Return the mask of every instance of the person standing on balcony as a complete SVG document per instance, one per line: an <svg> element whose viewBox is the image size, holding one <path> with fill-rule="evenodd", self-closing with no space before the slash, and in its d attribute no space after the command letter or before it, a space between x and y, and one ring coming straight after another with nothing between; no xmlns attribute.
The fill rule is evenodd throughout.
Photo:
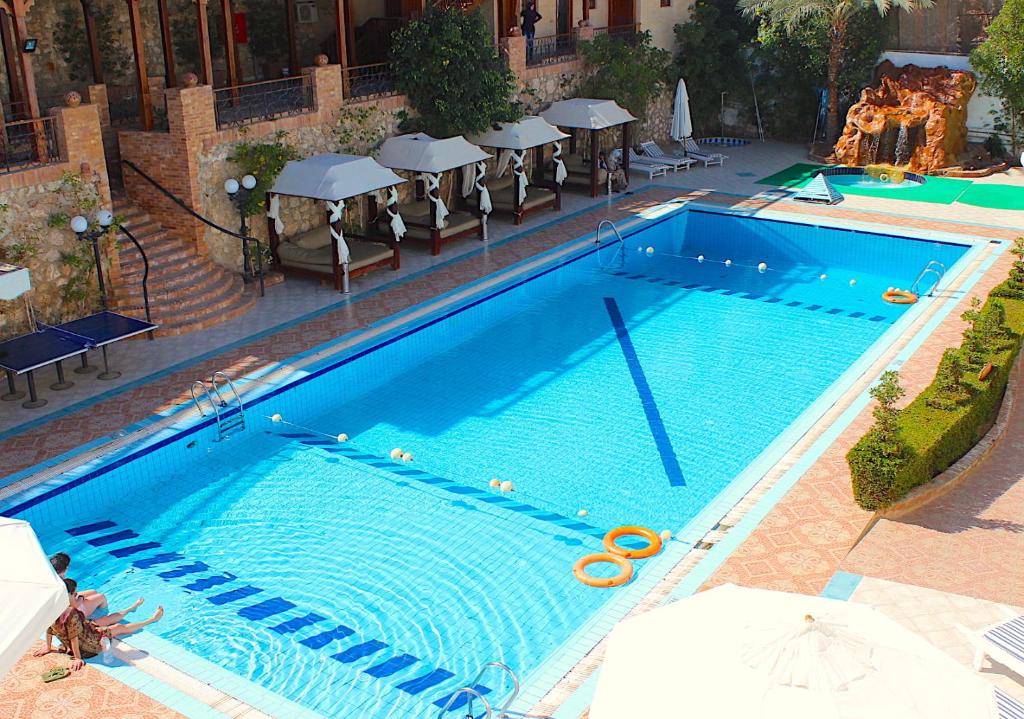
<svg viewBox="0 0 1024 719"><path fill-rule="evenodd" d="M527 60L532 59L533 49L533 45L536 29L536 23L542 19L542 16L537 12L535 2L532 1L527 3L526 7L521 13L522 22L521 27L523 34L526 39Z"/></svg>

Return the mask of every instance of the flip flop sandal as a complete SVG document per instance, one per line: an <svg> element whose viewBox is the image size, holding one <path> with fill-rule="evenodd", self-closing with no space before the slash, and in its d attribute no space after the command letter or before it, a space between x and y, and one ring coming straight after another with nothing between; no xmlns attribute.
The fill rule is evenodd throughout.
<svg viewBox="0 0 1024 719"><path fill-rule="evenodd" d="M48 671L42 674L42 679L44 683L52 682L69 676L71 672L66 666L57 666L52 668Z"/></svg>

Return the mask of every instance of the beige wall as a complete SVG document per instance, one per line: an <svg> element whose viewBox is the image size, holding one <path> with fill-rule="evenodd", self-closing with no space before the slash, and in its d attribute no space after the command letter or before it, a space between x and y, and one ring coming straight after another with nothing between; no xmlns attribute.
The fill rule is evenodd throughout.
<svg viewBox="0 0 1024 719"><path fill-rule="evenodd" d="M637 0L637 21L641 23L642 29L650 31L655 45L671 51L675 49L674 25L688 21L693 0L671 0L671 6L662 8L660 0ZM603 1L598 0L599 4Z"/></svg>

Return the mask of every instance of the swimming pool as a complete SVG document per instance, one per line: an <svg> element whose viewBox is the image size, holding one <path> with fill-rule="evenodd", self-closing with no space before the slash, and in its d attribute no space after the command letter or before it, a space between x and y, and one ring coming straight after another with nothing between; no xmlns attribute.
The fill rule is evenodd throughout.
<svg viewBox="0 0 1024 719"><path fill-rule="evenodd" d="M180 434L6 504L4 512L32 520L46 548L73 554L72 575L86 585L103 587L119 602L141 595L169 610L152 633L183 651L165 659L173 663L197 654L316 713L334 717L424 717L493 658L528 676L621 590L588 589L574 580L569 567L581 555L598 550L605 530L632 523L678 532L754 463L762 463L786 450L785 433L854 363L892 341L916 308L885 304L879 297L889 285L907 286L929 260L940 260L954 277L964 265L969 246L688 209L663 215L619 243L585 249L396 331L387 339L322 363L248 405L248 432L219 443L209 425ZM514 492L503 494L489 486L492 478L514 482ZM488 678L481 690L496 698L508 689ZM389 460L396 446L415 455L411 464ZM275 412L299 426L270 422Z"/></svg>

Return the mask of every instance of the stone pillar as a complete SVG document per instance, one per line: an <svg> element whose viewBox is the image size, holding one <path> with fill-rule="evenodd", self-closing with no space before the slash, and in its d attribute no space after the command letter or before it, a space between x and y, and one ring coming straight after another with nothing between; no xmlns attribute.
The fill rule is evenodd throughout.
<svg viewBox="0 0 1024 719"><path fill-rule="evenodd" d="M520 78L523 75L527 67L526 58L526 38L521 36L508 36L503 41L507 54L509 67L513 74Z"/></svg>
<svg viewBox="0 0 1024 719"><path fill-rule="evenodd" d="M75 107L62 107L54 108L50 111L55 118L57 142L62 156L69 165L71 171L81 173L84 177L97 180L101 204L109 208L111 201L109 182L106 168L99 112L97 106L92 104L83 104Z"/></svg>
<svg viewBox="0 0 1024 719"><path fill-rule="evenodd" d="M302 76L308 76L312 85L314 104L321 122L331 122L337 111L341 108L343 101L342 76L341 65L332 64L327 65L302 68Z"/></svg>

